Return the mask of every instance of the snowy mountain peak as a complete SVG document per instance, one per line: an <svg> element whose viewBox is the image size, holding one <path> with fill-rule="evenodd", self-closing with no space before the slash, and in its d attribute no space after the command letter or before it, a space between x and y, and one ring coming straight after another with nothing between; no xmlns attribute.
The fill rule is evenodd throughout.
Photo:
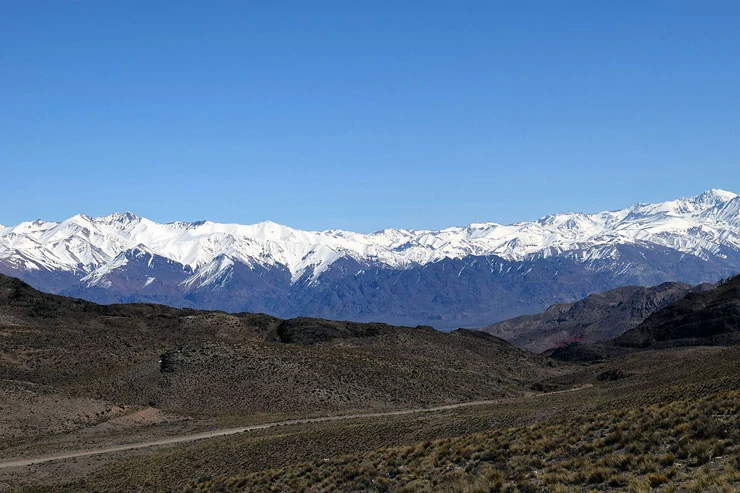
<svg viewBox="0 0 740 493"><path fill-rule="evenodd" d="M124 212L122 213L114 213L107 216L103 216L96 219L96 221L108 224L115 223L127 223L137 221L141 219L132 212Z"/></svg>
<svg viewBox="0 0 740 493"><path fill-rule="evenodd" d="M732 200L738 197L738 194L720 189L711 189L693 198L696 203L709 204L707 205L714 206Z"/></svg>
<svg viewBox="0 0 740 493"><path fill-rule="evenodd" d="M55 223L41 222L40 227L51 225L53 229L57 230L61 228L86 228L92 225L93 219L85 214L77 214L59 223Z"/></svg>

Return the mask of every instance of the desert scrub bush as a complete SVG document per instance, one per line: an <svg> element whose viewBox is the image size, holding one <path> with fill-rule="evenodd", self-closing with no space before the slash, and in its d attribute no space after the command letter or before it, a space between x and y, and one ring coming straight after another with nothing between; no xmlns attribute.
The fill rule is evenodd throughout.
<svg viewBox="0 0 740 493"><path fill-rule="evenodd" d="M633 478L628 484L628 491L631 493L649 493L653 490L649 482L644 478Z"/></svg>
<svg viewBox="0 0 740 493"><path fill-rule="evenodd" d="M689 465L696 467L707 463L712 458L713 444L707 440L702 440L702 441L689 444L688 449Z"/></svg>
<svg viewBox="0 0 740 493"><path fill-rule="evenodd" d="M659 457L658 462L661 466L666 467L673 465L675 461L675 456L674 454L669 452Z"/></svg>
<svg viewBox="0 0 740 493"><path fill-rule="evenodd" d="M592 469L587 469L585 472L586 480L584 481L588 484L599 484L604 483L610 478L612 474L612 470L608 468L604 467L597 467Z"/></svg>
<svg viewBox="0 0 740 493"><path fill-rule="evenodd" d="M651 473L647 474L645 478L652 488L655 488L668 482L669 478L665 475L660 473Z"/></svg>
<svg viewBox="0 0 740 493"><path fill-rule="evenodd" d="M652 456L646 455L641 455L636 458L634 470L640 474L645 474L657 471L657 466L654 461Z"/></svg>
<svg viewBox="0 0 740 493"><path fill-rule="evenodd" d="M631 454L622 453L605 456L599 461L607 466L622 472L629 471L635 468L636 458Z"/></svg>

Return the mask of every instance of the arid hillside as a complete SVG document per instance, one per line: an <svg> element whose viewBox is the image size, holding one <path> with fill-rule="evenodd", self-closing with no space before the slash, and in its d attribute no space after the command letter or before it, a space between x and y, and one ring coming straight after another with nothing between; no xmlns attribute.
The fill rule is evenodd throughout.
<svg viewBox="0 0 740 493"><path fill-rule="evenodd" d="M407 327L307 319L282 320L264 315L180 310L158 305L103 305L41 293L14 279L3 276L0 281L0 390L7 408L5 433L28 438L46 434L51 429L67 430L103 420L102 411L151 407L176 416L258 420L270 417L400 408L504 397L530 391L539 381L566 370L560 365L520 350L499 339L478 332L461 330L447 335L428 327ZM69 408L80 409L78 418L70 418L49 402L71 403ZM19 401L38 403L34 412L29 414Z"/></svg>
<svg viewBox="0 0 740 493"><path fill-rule="evenodd" d="M518 347L538 353L574 342L589 343L601 342L614 338L639 325L652 313L679 300L692 289L688 284L671 282L652 287L630 286L591 295L577 302L553 305L543 312L535 315L526 315L496 323L481 330L507 340Z"/></svg>
<svg viewBox="0 0 740 493"><path fill-rule="evenodd" d="M664 347L678 345L701 345L729 344L740 341L740 275L721 282L715 289L690 293L675 303L655 312L637 327L616 338L614 344L626 347Z"/></svg>
<svg viewBox="0 0 740 493"><path fill-rule="evenodd" d="M596 343L572 343L547 352L549 356L562 361L592 361L603 359L638 350L666 348L684 346L702 346L732 345L740 341L740 276L736 276L723 281L714 287L693 289L677 301L654 312L636 327L613 339Z"/></svg>

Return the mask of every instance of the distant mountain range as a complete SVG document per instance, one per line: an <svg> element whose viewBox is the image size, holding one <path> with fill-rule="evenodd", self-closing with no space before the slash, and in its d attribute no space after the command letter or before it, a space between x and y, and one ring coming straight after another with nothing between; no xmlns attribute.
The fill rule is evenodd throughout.
<svg viewBox="0 0 740 493"><path fill-rule="evenodd" d="M61 222L36 221L0 228L0 272L21 278L40 290L102 302L155 302L180 307L260 312L282 317L307 316L401 324L427 324L443 329L464 326L481 326L518 315L538 312L551 304L571 302L593 293L629 285L654 285L671 280L692 284L718 280L740 271L740 197L731 192L711 190L697 196L655 204L640 204L621 210L591 214L573 213L549 215L536 221L506 225L483 223L437 231L389 229L370 234L342 231L306 232L269 222L249 226L202 221L159 224L127 212L96 218L81 214Z"/></svg>

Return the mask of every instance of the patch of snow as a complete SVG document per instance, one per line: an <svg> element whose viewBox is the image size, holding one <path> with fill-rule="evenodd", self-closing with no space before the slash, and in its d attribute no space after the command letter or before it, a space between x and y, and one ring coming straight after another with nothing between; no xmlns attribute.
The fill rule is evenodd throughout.
<svg viewBox="0 0 740 493"><path fill-rule="evenodd" d="M89 287L97 286L109 288L111 284L109 280L105 280L105 276L115 270L128 264L128 259L125 252L121 252L110 262L108 262L81 279L81 282L85 284Z"/></svg>

